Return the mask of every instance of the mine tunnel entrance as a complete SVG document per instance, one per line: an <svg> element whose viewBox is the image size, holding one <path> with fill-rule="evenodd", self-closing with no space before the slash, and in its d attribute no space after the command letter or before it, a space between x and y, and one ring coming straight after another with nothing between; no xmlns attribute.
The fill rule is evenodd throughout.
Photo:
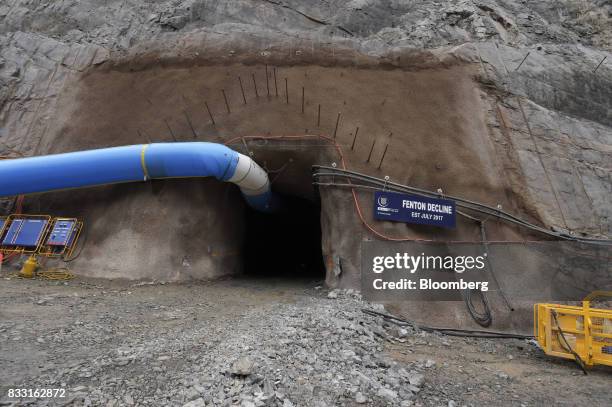
<svg viewBox="0 0 612 407"><path fill-rule="evenodd" d="M265 277L302 278L324 279L325 271L321 243L320 203L306 199L287 195L281 196L282 208L272 214L261 213L250 208L246 209L246 225L243 253L243 262L245 274L252 276Z"/></svg>

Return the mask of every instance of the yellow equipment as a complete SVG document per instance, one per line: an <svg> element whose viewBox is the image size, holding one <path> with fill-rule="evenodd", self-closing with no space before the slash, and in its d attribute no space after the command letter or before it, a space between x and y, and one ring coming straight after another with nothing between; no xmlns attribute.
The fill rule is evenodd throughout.
<svg viewBox="0 0 612 407"><path fill-rule="evenodd" d="M32 255L25 261L22 268L19 273L19 276L23 278L33 278L35 275L35 273L39 266L39 264L36 258L36 256Z"/></svg>
<svg viewBox="0 0 612 407"><path fill-rule="evenodd" d="M595 291L587 296L583 301L582 307L565 305L549 304L534 304L534 335L544 352L549 355L570 359L574 359L583 367L591 367L598 364L612 366L612 310L590 307L590 302L597 297L612 297L612 292L606 291Z"/></svg>
<svg viewBox="0 0 612 407"><path fill-rule="evenodd" d="M66 268L53 268L51 269L43 270L36 273L36 277L49 280L70 280L74 278L74 275Z"/></svg>

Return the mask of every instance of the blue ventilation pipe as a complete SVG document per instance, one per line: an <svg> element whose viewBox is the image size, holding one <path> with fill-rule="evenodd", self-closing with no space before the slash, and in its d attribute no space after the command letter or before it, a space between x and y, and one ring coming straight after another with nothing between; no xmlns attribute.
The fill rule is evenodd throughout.
<svg viewBox="0 0 612 407"><path fill-rule="evenodd" d="M153 179L199 177L214 177L221 181L229 181L239 186L248 204L255 209L266 212L274 211L275 199L271 191L267 173L250 158L221 144L202 142L185 142L183 143L159 143L118 147L26 158L0 160L0 197L16 196L18 195L130 182L141 182Z"/></svg>

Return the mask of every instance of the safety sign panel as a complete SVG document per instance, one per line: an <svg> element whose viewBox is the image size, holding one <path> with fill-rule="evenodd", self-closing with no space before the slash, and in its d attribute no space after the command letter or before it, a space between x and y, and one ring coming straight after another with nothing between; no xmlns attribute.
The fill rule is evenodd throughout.
<svg viewBox="0 0 612 407"><path fill-rule="evenodd" d="M383 191L376 191L374 197L374 219L401 222L430 225L448 228L454 228L456 224L456 207L455 202L451 200L425 197L407 194Z"/></svg>

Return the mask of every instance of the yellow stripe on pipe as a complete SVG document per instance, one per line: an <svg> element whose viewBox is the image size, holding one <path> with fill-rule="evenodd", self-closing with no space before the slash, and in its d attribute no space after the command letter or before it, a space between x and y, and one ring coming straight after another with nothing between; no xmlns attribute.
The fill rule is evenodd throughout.
<svg viewBox="0 0 612 407"><path fill-rule="evenodd" d="M145 154L146 151L149 145L147 144L146 144L142 146L141 155L141 164L143 171L144 175L144 179L145 181L149 179L149 175L148 170L146 165Z"/></svg>

